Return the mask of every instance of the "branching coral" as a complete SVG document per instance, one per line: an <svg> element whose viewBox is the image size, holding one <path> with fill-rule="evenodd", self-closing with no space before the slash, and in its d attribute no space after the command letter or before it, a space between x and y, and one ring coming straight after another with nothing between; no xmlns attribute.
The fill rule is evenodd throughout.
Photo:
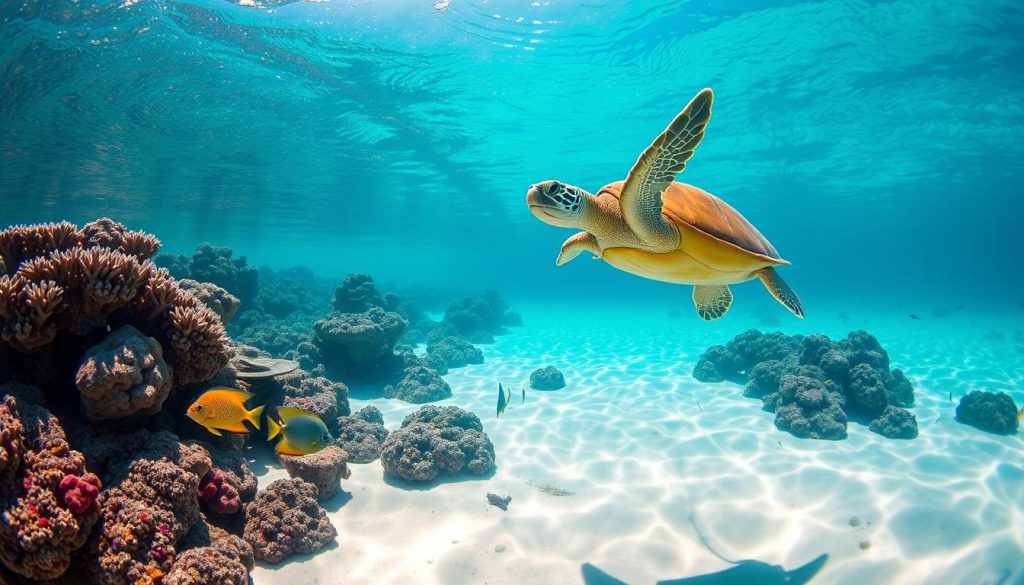
<svg viewBox="0 0 1024 585"><path fill-rule="evenodd" d="M71 450L59 421L41 406L20 401L9 395L0 399L0 519L0 561L10 569L32 579L53 579L63 574L71 564L71 553L84 545L99 514L95 501L101 484L98 478L86 469L84 456L77 451Z"/></svg>
<svg viewBox="0 0 1024 585"><path fill-rule="evenodd" d="M160 245L156 239L140 232L132 232L109 220L99 220L79 232L70 223L11 228L0 232L0 247L4 250L6 267L11 273L0 277L0 341L19 352L34 352L53 343L61 332L81 336L110 327L130 324L161 342L165 356L174 368L179 384L205 380L226 364L228 357L226 339L220 320L196 298L182 289L165 271L157 268L148 259Z"/></svg>

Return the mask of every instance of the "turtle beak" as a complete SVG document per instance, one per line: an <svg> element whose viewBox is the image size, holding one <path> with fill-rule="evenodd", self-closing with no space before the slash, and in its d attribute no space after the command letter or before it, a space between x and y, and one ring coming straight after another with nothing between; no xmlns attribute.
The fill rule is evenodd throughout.
<svg viewBox="0 0 1024 585"><path fill-rule="evenodd" d="M526 199L527 204L531 209L535 207L553 207L553 203L543 190L539 185L534 184L530 186L527 192Z"/></svg>

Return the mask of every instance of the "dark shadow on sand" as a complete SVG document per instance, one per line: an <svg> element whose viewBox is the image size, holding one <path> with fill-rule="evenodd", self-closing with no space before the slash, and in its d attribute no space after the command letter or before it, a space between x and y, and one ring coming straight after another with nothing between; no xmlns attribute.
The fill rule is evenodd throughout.
<svg viewBox="0 0 1024 585"><path fill-rule="evenodd" d="M339 546L336 539L315 552L307 554L294 554L287 557L278 563L269 563L265 561L257 560L256 565L260 567L273 570L292 563L308 561L316 556L335 549ZM334 582L329 579L321 582Z"/></svg>

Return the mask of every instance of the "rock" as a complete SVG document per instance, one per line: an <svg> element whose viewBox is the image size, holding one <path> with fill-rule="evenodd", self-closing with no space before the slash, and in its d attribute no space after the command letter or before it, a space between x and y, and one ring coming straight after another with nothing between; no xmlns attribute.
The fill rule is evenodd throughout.
<svg viewBox="0 0 1024 585"><path fill-rule="evenodd" d="M994 393L973 391L962 397L956 409L956 419L961 422L989 432L1000 434L1010 434L1016 432L1018 428L1018 409L1012 398L1004 392Z"/></svg>
<svg viewBox="0 0 1024 585"><path fill-rule="evenodd" d="M548 366L535 370L530 377L530 387L537 390L547 390L549 391L558 390L566 386L563 374L553 366Z"/></svg>

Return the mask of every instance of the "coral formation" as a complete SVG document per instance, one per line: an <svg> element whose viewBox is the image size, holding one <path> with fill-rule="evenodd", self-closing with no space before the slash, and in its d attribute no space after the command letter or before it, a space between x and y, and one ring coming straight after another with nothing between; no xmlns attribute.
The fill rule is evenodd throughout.
<svg viewBox="0 0 1024 585"><path fill-rule="evenodd" d="M363 313L336 313L316 323L312 340L317 347L327 370L337 376L345 379L378 380L394 371L398 360L393 350L407 323L399 314L385 311L377 306Z"/></svg>
<svg viewBox="0 0 1024 585"><path fill-rule="evenodd" d="M235 514L239 509L242 502L237 489L226 480L223 472L212 468L200 479L198 493L200 502L213 512L220 514Z"/></svg>
<svg viewBox="0 0 1024 585"><path fill-rule="evenodd" d="M227 363L227 341L219 318L162 270L146 259L159 245L155 238L136 232L130 232L108 220L99 220L79 231L67 223L11 228L0 232L0 249L4 250L6 268L14 272L0 277L0 344L22 353L26 359L11 360L11 367L21 367L23 375L30 376L34 360L30 357L58 340L58 335L83 336L127 324L158 340L163 348L164 357L173 368L178 384L206 380ZM49 370L61 370L54 364L48 364Z"/></svg>
<svg viewBox="0 0 1024 585"><path fill-rule="evenodd" d="M160 410L171 389L171 372L163 357L162 348L155 339L145 336L129 324L112 333L101 343L87 350L74 379L79 393L83 413L89 420L96 421L122 418L136 414L154 414Z"/></svg>
<svg viewBox="0 0 1024 585"><path fill-rule="evenodd" d="M470 339L476 334L484 333L492 335L506 333L506 326L516 326L521 325L521 317L515 313L509 313L507 304L501 299L497 291L487 290L482 295L466 298L461 301L453 303L448 307L445 314L444 323L454 328L460 336Z"/></svg>
<svg viewBox="0 0 1024 585"><path fill-rule="evenodd" d="M225 289L240 300L241 304L247 306L251 304L257 295L259 274L257 269L248 265L245 257L232 258L233 252L232 248L214 246L208 243L202 243L194 252L190 262L189 274L191 278L203 282L212 283Z"/></svg>
<svg viewBox="0 0 1024 585"><path fill-rule="evenodd" d="M444 365L444 369L463 367L472 364L481 364L485 361L481 350L464 339L454 336L448 336L427 344L427 360L436 360Z"/></svg>
<svg viewBox="0 0 1024 585"><path fill-rule="evenodd" d="M865 331L853 331L844 339L834 342L824 335L794 336L750 330L738 335L725 345L712 346L704 352L694 370L694 377L705 382L735 381L746 384L745 395L762 398L767 409L776 412L776 425L799 436L818 438L840 438L845 435L846 416L855 415L854 420L868 420L870 430L891 438L905 438L912 434L916 437L916 419L901 408L913 405L913 389L905 375L898 369L890 370L889 357L876 338ZM822 401L799 400L791 380L785 396L782 391L788 378L797 378L803 386L811 387L812 382L825 391ZM840 409L844 414L841 421L834 408ZM786 407L780 419L780 406Z"/></svg>
<svg viewBox="0 0 1024 585"><path fill-rule="evenodd" d="M365 274L352 273L347 275L341 285L335 290L333 304L335 311L342 313L363 313L374 307L378 307L393 311L398 306L397 297L392 296L387 303L377 289L372 276Z"/></svg>
<svg viewBox="0 0 1024 585"><path fill-rule="evenodd" d="M99 478L85 467L85 458L80 452L71 450L59 421L43 407L5 394L0 400L0 534L0 560L8 569L31 579L54 579L64 574L70 566L72 553L84 545L99 515L96 501L101 485Z"/></svg>
<svg viewBox="0 0 1024 585"><path fill-rule="evenodd" d="M887 406L880 416L874 419L869 426L870 430L888 438L899 439L915 439L918 435L918 429L916 417L906 409L893 406Z"/></svg>
<svg viewBox="0 0 1024 585"><path fill-rule="evenodd" d="M337 533L323 509L317 504L317 486L300 479L281 479L272 483L259 493L254 501L246 506L246 521L243 538L251 545L255 558L275 564L294 553L306 554L315 552L336 539Z"/></svg>
<svg viewBox="0 0 1024 585"><path fill-rule="evenodd" d="M222 323L226 326L238 309L241 303L239 299L224 289L212 283L198 281L190 279L182 279L177 282L181 288L191 293L202 303L220 317Z"/></svg>
<svg viewBox="0 0 1024 585"><path fill-rule="evenodd" d="M315 485L318 491L318 499L322 501L333 497L339 489L341 480L350 477L350 471L347 465L348 455L341 447L330 445L310 454L302 455L290 455L282 454L278 456L290 476L294 478L299 478Z"/></svg>
<svg viewBox="0 0 1024 585"><path fill-rule="evenodd" d="M553 366L547 366L538 369L531 373L530 380L530 387L537 390L558 390L566 386L563 374Z"/></svg>
<svg viewBox="0 0 1024 585"><path fill-rule="evenodd" d="M382 446L389 433L384 426L382 413L376 407L368 406L351 415L339 417L336 423L338 430L336 434L336 444L349 454L349 461L353 463L370 463L379 458Z"/></svg>
<svg viewBox="0 0 1024 585"><path fill-rule="evenodd" d="M961 422L989 432L1000 434L1008 434L1016 432L1019 424L1018 417L1018 409L1012 398L1004 392L995 393L978 391L972 391L961 398L956 410L956 419Z"/></svg>
<svg viewBox="0 0 1024 585"><path fill-rule="evenodd" d="M824 382L804 376L785 375L782 379L779 392L774 399L775 423L780 429L787 430L797 437L804 438L837 440L847 438L847 418L843 408L844 401L843 397L830 382Z"/></svg>
<svg viewBox="0 0 1024 585"><path fill-rule="evenodd" d="M495 456L493 444L483 431L481 422L475 414L453 406L425 406L407 416L399 429L391 433L384 442L381 454L381 461L386 472L409 481L427 481L435 479L441 472L452 476L464 470L479 476L493 470Z"/></svg>
<svg viewBox="0 0 1024 585"><path fill-rule="evenodd" d="M419 404L447 399L452 396L452 389L435 370L425 366L417 365L405 369L402 378L396 386L389 385L384 388L384 397L389 398L396 398L407 402Z"/></svg>

